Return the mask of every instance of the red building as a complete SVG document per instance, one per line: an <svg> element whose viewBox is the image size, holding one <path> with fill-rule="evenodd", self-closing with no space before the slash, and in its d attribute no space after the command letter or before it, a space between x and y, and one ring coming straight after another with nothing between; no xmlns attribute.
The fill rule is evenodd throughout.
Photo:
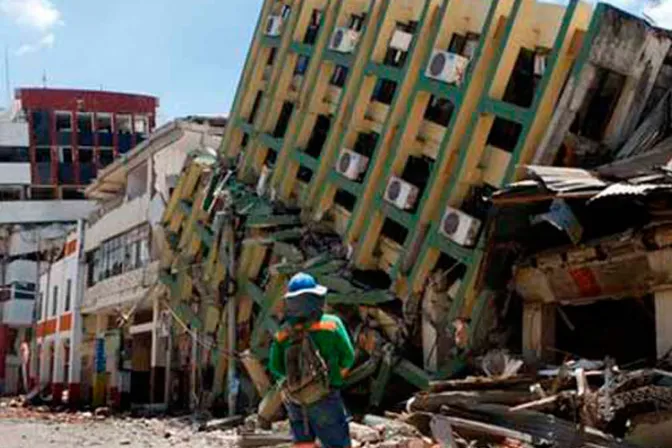
<svg viewBox="0 0 672 448"><path fill-rule="evenodd" d="M129 151L137 144L144 140L155 127L158 99L150 96L100 91L36 88L24 88L16 90L16 99L27 120L29 131L29 146L24 157L30 162L32 180L29 194L31 199L82 199L82 186L88 184L96 175L98 169L107 166L117 157Z"/></svg>

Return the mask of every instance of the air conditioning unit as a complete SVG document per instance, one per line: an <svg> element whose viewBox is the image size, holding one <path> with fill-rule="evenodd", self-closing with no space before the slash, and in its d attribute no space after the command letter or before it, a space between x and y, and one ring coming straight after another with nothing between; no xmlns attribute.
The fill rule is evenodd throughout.
<svg viewBox="0 0 672 448"><path fill-rule="evenodd" d="M460 85L462 82L468 66L469 62L468 58L460 55L441 50L433 50L426 72L426 76L446 83Z"/></svg>
<svg viewBox="0 0 672 448"><path fill-rule="evenodd" d="M384 197L386 201L403 210L411 210L415 205L419 195L419 189L413 185L393 175L387 186Z"/></svg>
<svg viewBox="0 0 672 448"><path fill-rule="evenodd" d="M534 64L534 74L539 77L543 76L546 70L547 62L547 57L545 54L541 54L537 53L536 55L535 53Z"/></svg>
<svg viewBox="0 0 672 448"><path fill-rule="evenodd" d="M335 170L350 180L356 180L366 171L369 162L369 158L349 149L343 149L340 154Z"/></svg>
<svg viewBox="0 0 672 448"><path fill-rule="evenodd" d="M331 50L343 53L352 53L356 47L359 37L359 33L358 31L343 27L338 27L335 31L332 36L330 43L330 48Z"/></svg>
<svg viewBox="0 0 672 448"><path fill-rule="evenodd" d="M409 51L413 37L413 34L403 31L399 30L395 30L395 31L390 42L390 47L397 50L404 52Z"/></svg>
<svg viewBox="0 0 672 448"><path fill-rule="evenodd" d="M481 221L461 211L448 206L440 223L440 232L451 240L460 245L466 247L473 247L476 243L476 239L480 230Z"/></svg>
<svg viewBox="0 0 672 448"><path fill-rule="evenodd" d="M268 17L265 30L265 35L272 37L280 36L283 20L281 16L272 15Z"/></svg>

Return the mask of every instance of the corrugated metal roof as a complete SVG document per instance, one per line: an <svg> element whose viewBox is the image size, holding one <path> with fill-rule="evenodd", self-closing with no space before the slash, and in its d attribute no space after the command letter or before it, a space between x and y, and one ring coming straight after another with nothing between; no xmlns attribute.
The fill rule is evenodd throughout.
<svg viewBox="0 0 672 448"><path fill-rule="evenodd" d="M574 191L591 190L601 190L609 184L599 178L593 173L584 169L542 166L531 165L525 167L529 176L541 182L545 188L551 191L559 193Z"/></svg>
<svg viewBox="0 0 672 448"><path fill-rule="evenodd" d="M609 197L641 196L645 196L655 191L665 190L672 192L672 184L636 184L638 185L623 183L620 183L611 185L595 196L588 201L590 203Z"/></svg>

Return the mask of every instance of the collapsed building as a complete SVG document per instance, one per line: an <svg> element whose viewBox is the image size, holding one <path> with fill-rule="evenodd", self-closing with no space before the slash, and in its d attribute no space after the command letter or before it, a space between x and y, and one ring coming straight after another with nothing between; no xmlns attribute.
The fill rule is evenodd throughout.
<svg viewBox="0 0 672 448"><path fill-rule="evenodd" d="M668 239L664 222L669 188L665 166L669 160L670 34L609 5L570 1L568 7L529 0L502 1L470 0L395 2L367 0L283 2L265 1L236 96L220 154L197 156L186 166L162 218L168 249L162 255L159 277L167 292L163 304L173 318L167 376L186 377L191 393L174 396L181 404L257 408L263 418L272 418L281 400L263 366L271 338L282 323L282 291L289 276L307 270L331 290L327 304L343 317L357 345L357 365L348 378L346 390L374 407L403 395L474 368L474 355L494 346L522 350L531 366L540 361L557 362L567 356L614 357L620 362L656 361L670 348L665 319ZM651 318L654 302L664 308L659 320L625 343L634 306ZM649 295L646 299L603 311L600 299ZM587 313L568 309L567 303L595 303ZM602 327L602 337L588 343L591 327ZM605 335L620 324L613 341ZM645 318L630 325L646 327ZM619 199L631 207L620 211Z"/></svg>

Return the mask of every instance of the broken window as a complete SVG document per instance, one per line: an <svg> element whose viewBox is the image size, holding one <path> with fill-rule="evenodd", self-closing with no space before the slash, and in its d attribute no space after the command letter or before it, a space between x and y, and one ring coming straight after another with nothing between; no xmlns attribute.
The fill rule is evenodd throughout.
<svg viewBox="0 0 672 448"><path fill-rule="evenodd" d="M318 115L306 148L305 152L312 157L316 159L320 157L323 146L327 139L331 124L331 120L329 117L322 115Z"/></svg>
<svg viewBox="0 0 672 448"><path fill-rule="evenodd" d="M40 147L36 148L36 162L39 163L50 163L51 161L51 148L47 147Z"/></svg>
<svg viewBox="0 0 672 448"><path fill-rule="evenodd" d="M143 115L134 115L134 131L138 134L145 135L149 132L149 128L148 117Z"/></svg>
<svg viewBox="0 0 672 448"><path fill-rule="evenodd" d="M72 127L72 112L63 112L59 111L55 113L56 129L57 132L71 132L73 128Z"/></svg>
<svg viewBox="0 0 672 448"><path fill-rule="evenodd" d="M467 267L450 256L448 254L441 252L433 271L434 273L442 275L439 277L434 277L439 280L438 289L440 291L447 291L458 281L462 279L466 273Z"/></svg>
<svg viewBox="0 0 672 448"><path fill-rule="evenodd" d="M77 129L79 133L91 134L93 131L93 115L90 113L77 113Z"/></svg>
<svg viewBox="0 0 672 448"><path fill-rule="evenodd" d="M99 162L102 167L106 167L114 161L114 155L113 150L109 149L101 149L103 148L99 149Z"/></svg>
<svg viewBox="0 0 672 448"><path fill-rule="evenodd" d="M314 45L317 39L317 38L321 24L322 16L322 11L318 9L314 9L311 14L310 22L303 41L306 44L310 45Z"/></svg>
<svg viewBox="0 0 672 448"><path fill-rule="evenodd" d="M537 52L525 48L521 48L503 97L503 101L527 108L531 106L533 102L536 89L542 77L545 70L545 64L542 68Z"/></svg>
<svg viewBox="0 0 672 448"><path fill-rule="evenodd" d="M310 61L309 57L304 55L300 55L297 59L297 63L296 63L294 71L294 75L305 75L306 72Z"/></svg>
<svg viewBox="0 0 672 448"><path fill-rule="evenodd" d="M272 66L274 64L276 57L277 53L277 49L274 47L272 47L269 52L269 56L268 56L266 65L268 66Z"/></svg>
<svg viewBox="0 0 672 448"><path fill-rule="evenodd" d="M381 231L382 235L390 239L400 245L404 245L409 232L404 226L389 218L386 218Z"/></svg>
<svg viewBox="0 0 672 448"><path fill-rule="evenodd" d="M73 162L73 151L71 147L62 147L60 148L59 149L59 162L62 163L68 163L68 164Z"/></svg>
<svg viewBox="0 0 672 448"><path fill-rule="evenodd" d="M340 65L336 65L333 73L330 80L330 84L340 88L344 86L347 79L348 73L348 68Z"/></svg>
<svg viewBox="0 0 672 448"><path fill-rule="evenodd" d="M366 14L357 15L352 13L348 27L353 30L357 31L361 31L363 28L366 18Z"/></svg>
<svg viewBox="0 0 672 448"><path fill-rule="evenodd" d="M484 184L486 185L477 185L472 187L468 195L463 202L460 209L469 215L484 221L486 219L491 207L490 199L494 193L496 189L490 185Z"/></svg>
<svg viewBox="0 0 672 448"><path fill-rule="evenodd" d="M393 81L381 78L377 82L372 95L371 99L390 106L393 101L397 86L397 83Z"/></svg>
<svg viewBox="0 0 672 448"><path fill-rule="evenodd" d="M116 117L116 129L119 134L132 134L132 127L131 116L126 114L118 114Z"/></svg>
<svg viewBox="0 0 672 448"><path fill-rule="evenodd" d="M416 156L409 156L406 162L401 178L406 181L415 186L419 189L418 196L421 197L429 181L433 165L433 161L429 158L425 156L418 157ZM417 201L416 205L411 212L414 212L417 207Z"/></svg>
<svg viewBox="0 0 672 448"><path fill-rule="evenodd" d="M357 201L357 197L345 190L341 189L337 189L334 199L334 203L342 207L350 212L353 212Z"/></svg>
<svg viewBox="0 0 672 448"><path fill-rule="evenodd" d="M313 175L313 171L306 167L302 166L300 166L297 174L297 178L298 180L307 184L308 182L309 184L312 179Z"/></svg>
<svg viewBox="0 0 672 448"><path fill-rule="evenodd" d="M592 140L599 141L604 138L604 134L610 122L623 90L627 78L623 75L601 67L597 67L595 76L589 89L570 129L572 133L586 137Z"/></svg>
<svg viewBox="0 0 672 448"><path fill-rule="evenodd" d="M112 115L107 113L98 113L96 116L96 131L99 133L108 133L108 134L113 132L113 128Z"/></svg>
<svg viewBox="0 0 672 448"><path fill-rule="evenodd" d="M32 129L37 145L51 145L51 116L48 111L40 110L31 111L31 121Z"/></svg>
<svg viewBox="0 0 672 448"><path fill-rule="evenodd" d="M253 124L259 109L263 95L263 91L259 90L261 91L258 91L255 97L252 107L248 123Z"/></svg>
<svg viewBox="0 0 672 448"><path fill-rule="evenodd" d="M454 105L450 100L432 95L425 111L424 118L428 120L444 127L448 127L454 110Z"/></svg>
<svg viewBox="0 0 672 448"><path fill-rule="evenodd" d="M266 156L264 160L263 165L270 167L274 166L277 160L277 153L274 149L268 148Z"/></svg>
<svg viewBox="0 0 672 448"><path fill-rule="evenodd" d="M93 163L93 148L83 148L79 147L78 150L79 162L80 164Z"/></svg>
<svg viewBox="0 0 672 448"><path fill-rule="evenodd" d="M559 353L571 353L586 359L602 359L606 356L614 358L617 364L622 365L634 363L655 363L657 358L656 349L656 328L651 322L656 313L653 297L649 295L638 299L605 300L585 305L559 307L556 316L555 346Z"/></svg>
<svg viewBox="0 0 672 448"><path fill-rule="evenodd" d="M487 141L487 145L491 145L507 152L513 152L517 146L522 130L522 125L499 117L496 117L494 121L489 135Z"/></svg>
<svg viewBox="0 0 672 448"><path fill-rule="evenodd" d="M359 133L356 140L353 150L358 153L371 158L376 148L379 136L376 132L371 132L369 133Z"/></svg>
<svg viewBox="0 0 672 448"><path fill-rule="evenodd" d="M284 102L273 133L273 136L277 138L283 138L287 130L291 117L295 105L291 102Z"/></svg>

